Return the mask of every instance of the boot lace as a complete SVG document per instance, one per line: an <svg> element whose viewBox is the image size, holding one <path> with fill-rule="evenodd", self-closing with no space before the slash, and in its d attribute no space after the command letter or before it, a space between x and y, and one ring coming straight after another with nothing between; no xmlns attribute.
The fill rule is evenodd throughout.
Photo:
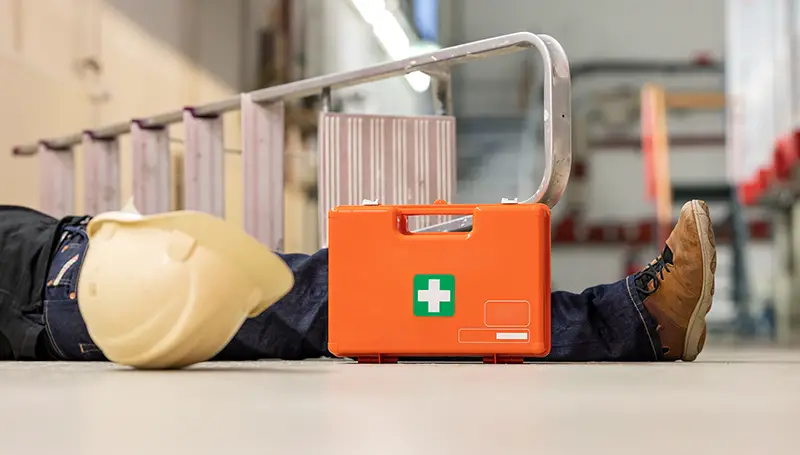
<svg viewBox="0 0 800 455"><path fill-rule="evenodd" d="M649 296L658 290L665 273L671 273L671 267L674 266L672 259L672 253L667 246L664 251L653 260L646 268L639 272L634 281L638 291L644 296ZM648 288L650 283L653 284L652 289Z"/></svg>

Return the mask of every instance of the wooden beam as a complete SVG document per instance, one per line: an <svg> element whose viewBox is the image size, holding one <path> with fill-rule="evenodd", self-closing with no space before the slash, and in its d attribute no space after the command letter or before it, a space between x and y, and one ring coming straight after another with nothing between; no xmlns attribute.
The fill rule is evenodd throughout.
<svg viewBox="0 0 800 455"><path fill-rule="evenodd" d="M724 109L726 103L725 94L721 92L666 92L666 105L667 109L681 109L704 110L711 110Z"/></svg>
<svg viewBox="0 0 800 455"><path fill-rule="evenodd" d="M655 202L657 215L659 244L666 241L672 228L671 221L673 204L669 163L669 140L667 134L667 114L666 93L661 85L653 84L647 84L642 87L641 94L641 133L644 162L645 181L647 196Z"/></svg>

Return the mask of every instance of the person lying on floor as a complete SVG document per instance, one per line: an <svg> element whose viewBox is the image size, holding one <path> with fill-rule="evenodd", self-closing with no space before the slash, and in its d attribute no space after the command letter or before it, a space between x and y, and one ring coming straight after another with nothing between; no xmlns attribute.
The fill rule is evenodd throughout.
<svg viewBox="0 0 800 455"><path fill-rule="evenodd" d="M677 223L660 255L642 270L613 283L590 287L579 294L557 291L551 294L552 348L545 361L694 361L703 348L706 335L705 317L711 306L716 265L715 241L708 209L704 201L692 200L683 206ZM77 294L80 266L89 242L85 230L89 217L69 217L59 220L25 207L0 205L0 360L30 360L101 361L107 359L93 343L77 305ZM303 359L329 356L327 349L328 250L323 249L311 255L280 254L294 274L294 285L290 292L260 315L247 319L227 346L215 356L214 360Z"/></svg>

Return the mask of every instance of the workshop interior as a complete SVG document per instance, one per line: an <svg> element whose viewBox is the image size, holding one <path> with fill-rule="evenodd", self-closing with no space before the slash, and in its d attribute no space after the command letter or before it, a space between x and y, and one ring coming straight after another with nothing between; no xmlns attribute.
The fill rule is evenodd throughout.
<svg viewBox="0 0 800 455"><path fill-rule="evenodd" d="M206 363L214 348L170 371L140 371L136 362L0 362L2 453L228 453L241 450L280 453L620 453L799 453L800 439L790 423L800 416L800 129L800 1L704 0L6 0L0 1L0 203L32 208L55 217L133 211L144 216L190 210L224 220L241 260L276 267L258 248L289 254L331 249L331 288L348 297L334 312L337 341L388 333L358 311L359 283L378 279L396 266L440 261L386 240L398 262L375 260L368 280L332 268L358 262L342 253L383 228L379 222L342 235L347 216L399 205L407 235L511 236L498 246L526 267L536 288L575 293L640 272L661 252L686 202L697 198L708 204L716 245L713 307L706 317L705 349L693 363L623 363L477 362L384 362L383 353L343 349L340 359ZM530 204L542 209L510 227L479 225L494 209L475 212L475 232L467 203L511 209ZM488 270L485 280L526 280L517 271ZM546 313L549 322L549 297L528 304ZM519 257L544 248L546 259ZM518 342L521 330L496 334ZM106 302L96 301L91 312L109 311ZM219 292L251 298L221 286Z"/></svg>

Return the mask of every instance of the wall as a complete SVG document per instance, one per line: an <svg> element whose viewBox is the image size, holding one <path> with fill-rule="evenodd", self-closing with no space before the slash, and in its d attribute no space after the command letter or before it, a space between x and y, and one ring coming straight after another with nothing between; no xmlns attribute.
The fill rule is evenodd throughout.
<svg viewBox="0 0 800 455"><path fill-rule="evenodd" d="M0 0L0 122L0 202L37 207L39 202L37 157L13 158L8 154L13 145L80 131L91 127L128 120L137 116L146 116L219 99L237 93L244 84L252 84L255 68L255 29L265 23L267 10L272 0L256 0L219 2L212 0L43 0L32 2L21 0ZM241 218L241 161L235 152L226 156L228 217L237 223ZM123 200L130 194L131 184L129 140L122 136L122 178ZM240 147L238 113L225 116L226 146L234 151ZM173 152L176 161L180 158L182 128L176 124L169 132L176 141ZM82 187L77 184L77 211L81 210ZM89 59L97 63L98 72L84 64ZM80 147L77 151L77 176L80 180ZM252 43L246 49L241 41Z"/></svg>

